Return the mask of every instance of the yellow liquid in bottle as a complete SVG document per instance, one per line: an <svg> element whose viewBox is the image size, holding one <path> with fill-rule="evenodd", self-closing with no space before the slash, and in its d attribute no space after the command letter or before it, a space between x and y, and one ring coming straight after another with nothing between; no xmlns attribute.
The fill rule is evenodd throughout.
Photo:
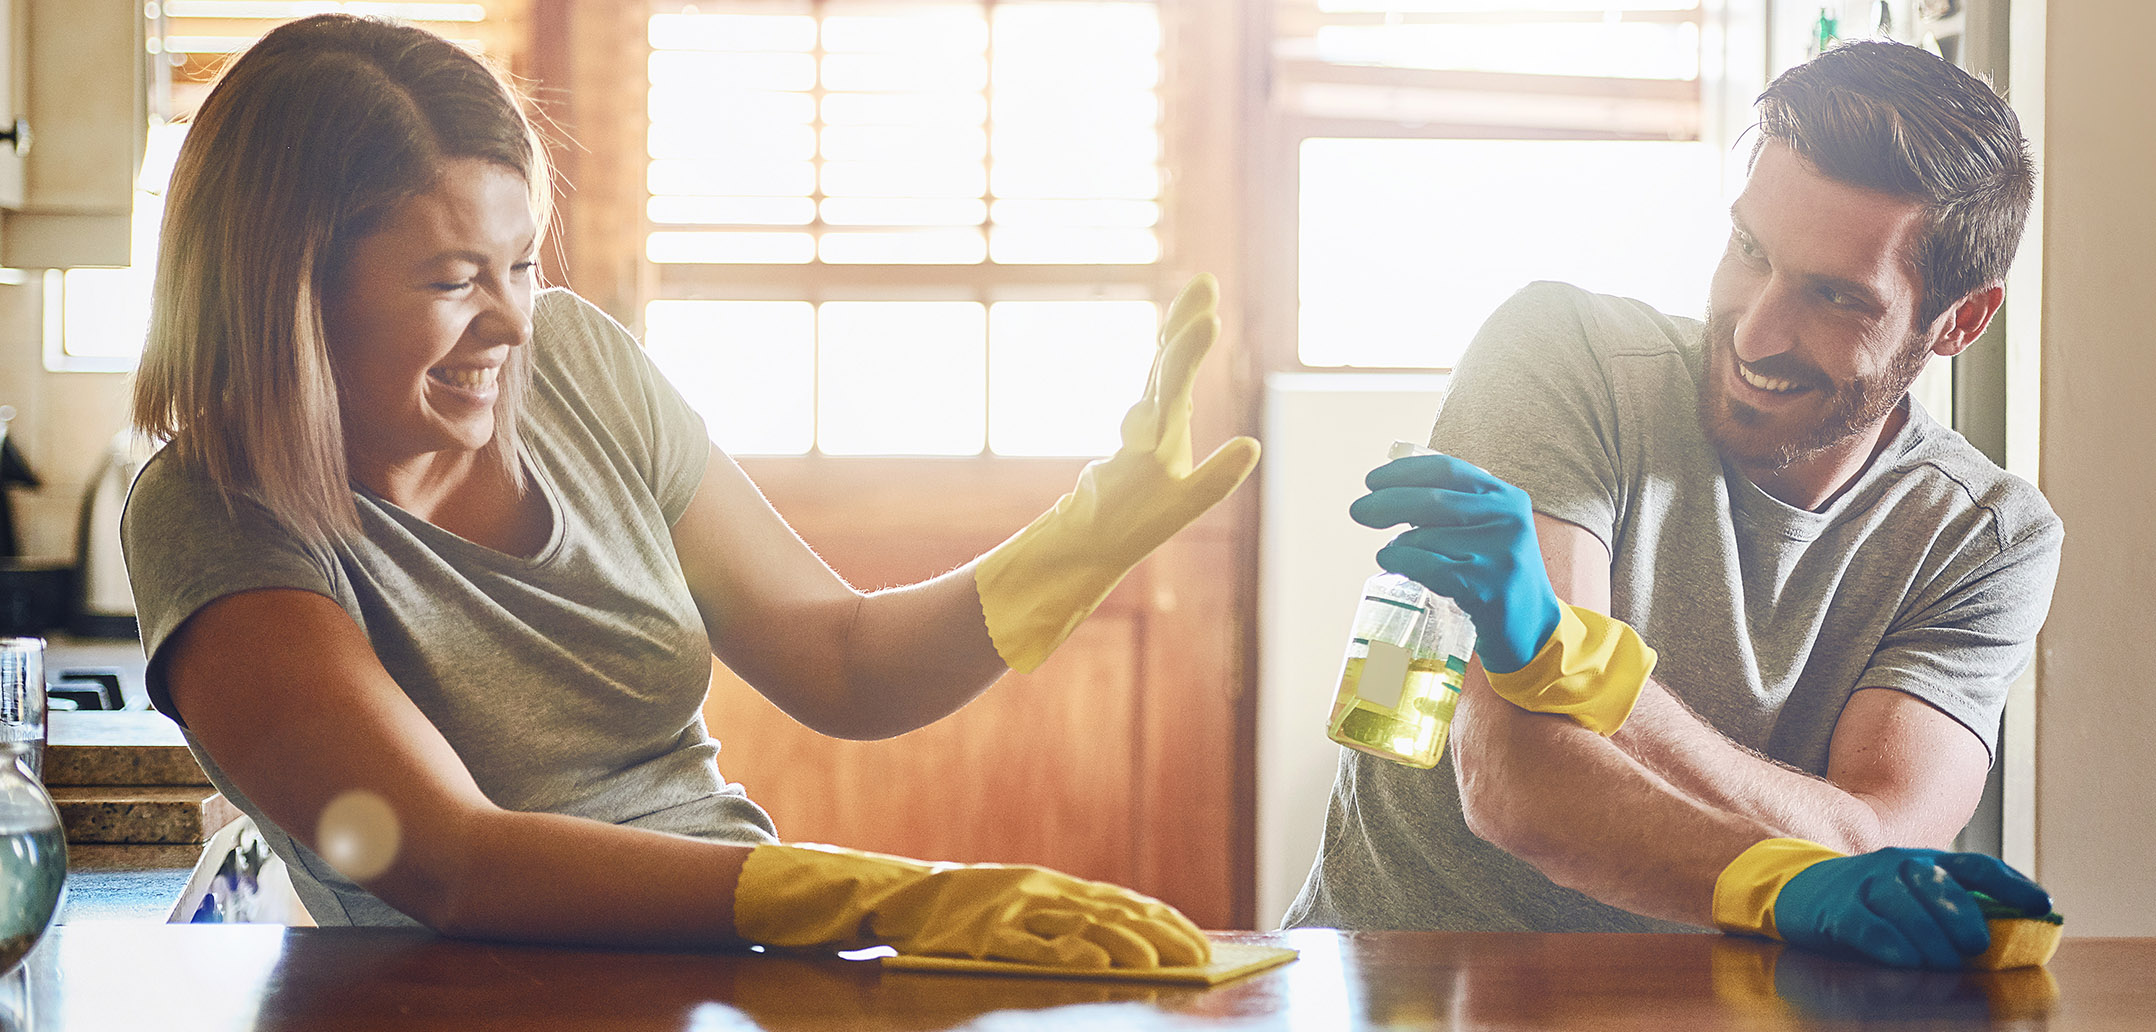
<svg viewBox="0 0 2156 1032"><path fill-rule="evenodd" d="M1459 659L1417 658L1408 664L1404 683L1400 686L1397 705L1389 706L1371 697L1389 698L1391 686L1362 685L1366 661L1364 657L1347 658L1327 735L1336 743L1413 767L1433 768L1442 753L1461 688L1465 665Z"/></svg>

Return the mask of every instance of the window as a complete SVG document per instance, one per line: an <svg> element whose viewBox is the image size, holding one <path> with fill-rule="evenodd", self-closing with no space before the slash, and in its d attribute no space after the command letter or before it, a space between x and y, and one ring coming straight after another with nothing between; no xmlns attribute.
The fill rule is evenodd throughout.
<svg viewBox="0 0 2156 1032"><path fill-rule="evenodd" d="M1091 455L1113 451L1120 414L1141 389L1152 353L1166 224L1161 124L1161 24L1155 4L1128 0L1018 0L951 2L768 0L655 8L649 20L649 118L645 253L657 283L643 312L649 353L706 417L715 441L735 454L930 455Z"/></svg>
<svg viewBox="0 0 2156 1032"><path fill-rule="evenodd" d="M400 18L441 34L474 51L501 60L516 53L525 0L492 0L482 3L378 2L324 2L320 0L170 0L146 7L153 20L150 48L164 59L136 197L131 265L127 268L50 270L45 273L44 330L46 367L56 371L130 371L137 364L148 325L149 300L165 189L185 131L184 116L196 110L222 66L275 25L306 15L335 11Z"/></svg>
<svg viewBox="0 0 2156 1032"><path fill-rule="evenodd" d="M1672 313L1702 314L1711 271L1726 235L1726 144L1712 116L1705 83L1713 39L1697 0L1495 2L1490 0L1278 0L1273 37L1274 115L1282 140L1279 208L1293 213L1294 264L1295 346L1273 364L1288 367L1450 368L1489 312L1527 281L1561 278L1598 291L1636 296Z"/></svg>

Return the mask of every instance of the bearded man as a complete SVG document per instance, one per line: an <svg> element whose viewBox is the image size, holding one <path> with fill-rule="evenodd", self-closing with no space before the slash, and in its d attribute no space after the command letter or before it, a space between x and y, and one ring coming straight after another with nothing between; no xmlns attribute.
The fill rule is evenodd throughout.
<svg viewBox="0 0 2156 1032"><path fill-rule="evenodd" d="M2052 594L2063 530L2044 498L1924 411L1906 391L1928 362L1971 347L1997 312L2031 199L2034 172L2014 114L1986 85L1916 47L1855 42L1781 75L1760 98L1759 136L1703 323L1556 283L1530 285L1492 315L1459 365L1430 443L1446 455L1401 459L1374 471L1352 515L1370 527L1411 526L1378 554L1380 564L1457 599L1477 623L1479 662L1468 670L1445 761L1427 772L1344 750L1319 858L1284 923L1359 928L1658 932L1700 926L1771 935L1898 964L1950 967L1983 948L1970 888L2043 912L2041 890L1987 856L1941 853L1979 802L2008 687L2028 661Z"/></svg>

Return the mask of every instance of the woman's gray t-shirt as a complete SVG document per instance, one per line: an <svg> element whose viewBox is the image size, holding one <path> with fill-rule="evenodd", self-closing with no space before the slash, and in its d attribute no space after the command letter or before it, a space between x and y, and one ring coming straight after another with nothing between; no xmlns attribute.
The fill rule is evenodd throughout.
<svg viewBox="0 0 2156 1032"><path fill-rule="evenodd" d="M1910 399L1907 420L1845 492L1822 512L1799 510L1772 498L1723 462L1696 419L1704 327L1633 301L1540 282L1517 293L1488 320L1458 368L1430 442L1526 490L1537 512L1586 528L1612 553L1612 610L1661 652L1655 677L1722 734L1778 761L1822 775L1841 708L1859 688L1903 691L1936 706L1993 749L2008 686L2026 664L2049 606L2063 534L2060 522L2035 487L2003 471ZM1320 856L1283 924L1360 928L1569 931L1680 930L1555 885L1529 865L1472 834L1464 824L1451 755L1427 772L1343 749Z"/></svg>
<svg viewBox="0 0 2156 1032"><path fill-rule="evenodd" d="M209 480L189 474L168 448L149 461L133 488L123 519L123 538L156 705L174 718L162 673L162 647L189 617L218 598L248 590L276 588L315 592L334 600L360 626L386 670L453 747L489 800L509 810L557 813L749 845L775 839L771 819L716 768L718 748L701 716L714 661L704 625L684 579L669 532L700 484L711 448L702 423L617 323L567 290L549 290L535 298L530 381L522 422L530 486L546 500L554 523L546 543L530 559L506 555L448 533L355 486L362 534L330 545L309 544L247 499L228 501ZM290 872L310 915L321 925L411 924L413 920L345 879L261 813L190 734L187 742L218 790L255 820Z"/></svg>

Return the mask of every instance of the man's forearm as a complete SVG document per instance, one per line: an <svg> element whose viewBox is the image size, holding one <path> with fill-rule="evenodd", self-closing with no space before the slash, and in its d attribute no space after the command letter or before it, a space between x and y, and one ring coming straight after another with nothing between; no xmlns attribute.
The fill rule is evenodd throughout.
<svg viewBox="0 0 2156 1032"><path fill-rule="evenodd" d="M1777 762L1729 740L1688 709L1663 686L1650 680L1626 723L1609 742L1690 797L1715 808L1752 819L1773 830L1776 836L1804 838L1843 852L1856 853L1892 845L1940 845L1897 840L1872 806L1834 783Z"/></svg>
<svg viewBox="0 0 2156 1032"><path fill-rule="evenodd" d="M1471 675L1458 707L1452 742L1466 820L1471 831L1531 864L1553 881L1613 906L1654 917L1709 927L1715 879L1747 847L1782 832L1761 822L1694 797L1605 739L1567 718L1526 712L1495 696L1477 670Z"/></svg>

